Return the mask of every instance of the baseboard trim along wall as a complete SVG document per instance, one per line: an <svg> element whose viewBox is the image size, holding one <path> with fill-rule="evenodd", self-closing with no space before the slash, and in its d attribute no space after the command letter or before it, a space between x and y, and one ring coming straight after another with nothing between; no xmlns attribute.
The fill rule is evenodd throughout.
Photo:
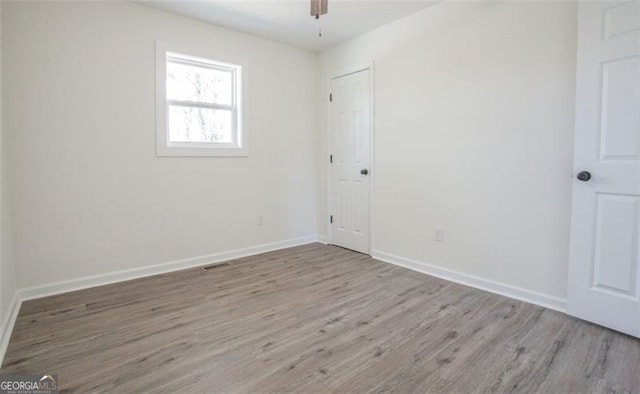
<svg viewBox="0 0 640 394"><path fill-rule="evenodd" d="M8 313L3 317L2 321L2 325L0 328L0 365L2 364L9 342L11 335L13 331L22 302L18 292L16 292L11 302Z"/></svg>
<svg viewBox="0 0 640 394"><path fill-rule="evenodd" d="M68 280L24 289L19 289L14 296L9 311L2 321L0 343L0 364L2 363L22 302L54 295L146 277L161 274L212 264L220 263L230 260L307 244L319 241L316 234L273 243L265 244L186 259L149 266Z"/></svg>
<svg viewBox="0 0 640 394"><path fill-rule="evenodd" d="M381 261L406 268L429 275L453 282L476 288L507 297L537 305L564 313L566 313L566 300L561 298L540 293L514 286L447 269L423 262L398 256L377 250L372 251L373 258Z"/></svg>
<svg viewBox="0 0 640 394"><path fill-rule="evenodd" d="M73 291L141 278L206 265L220 263L230 260L311 243L318 241L316 235L311 235L288 240L217 253L149 266L127 270L118 271L104 274L80 278L34 287L19 290L20 299L25 301Z"/></svg>

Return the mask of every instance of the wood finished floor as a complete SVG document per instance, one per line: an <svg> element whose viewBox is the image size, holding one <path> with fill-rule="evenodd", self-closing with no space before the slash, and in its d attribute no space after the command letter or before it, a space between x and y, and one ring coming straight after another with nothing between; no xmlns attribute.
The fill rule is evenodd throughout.
<svg viewBox="0 0 640 394"><path fill-rule="evenodd" d="M62 391L85 392L283 392L513 392L640 392L640 340L559 313L393 266L341 248L314 244L236 260L210 269L198 268L30 301L23 303L1 372L57 373Z"/></svg>

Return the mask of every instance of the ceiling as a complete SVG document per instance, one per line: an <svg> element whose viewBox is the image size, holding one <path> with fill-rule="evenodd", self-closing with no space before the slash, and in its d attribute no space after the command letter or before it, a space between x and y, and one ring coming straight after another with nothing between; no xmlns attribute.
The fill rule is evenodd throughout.
<svg viewBox="0 0 640 394"><path fill-rule="evenodd" d="M272 1L268 0L256 1L244 0L176 1L138 0L142 4L229 28L245 32L313 51L319 51L380 26L421 10L436 3L432 1L420 0L409 1L399 0L371 0L367 1L329 0L328 13L316 20L310 14L310 5L308 0ZM318 37L321 29L322 36Z"/></svg>

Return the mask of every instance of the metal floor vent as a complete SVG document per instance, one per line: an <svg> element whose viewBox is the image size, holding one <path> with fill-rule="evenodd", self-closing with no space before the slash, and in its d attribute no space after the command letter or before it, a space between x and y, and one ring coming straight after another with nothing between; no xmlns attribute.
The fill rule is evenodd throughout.
<svg viewBox="0 0 640 394"><path fill-rule="evenodd" d="M207 271L212 269L221 267L226 266L227 266L231 263L225 262L227 263L213 264L206 266L202 267L203 270L207 270Z"/></svg>

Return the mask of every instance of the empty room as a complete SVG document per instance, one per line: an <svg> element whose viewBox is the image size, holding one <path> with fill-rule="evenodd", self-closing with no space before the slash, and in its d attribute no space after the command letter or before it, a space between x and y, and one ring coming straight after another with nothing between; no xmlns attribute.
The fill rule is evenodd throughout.
<svg viewBox="0 0 640 394"><path fill-rule="evenodd" d="M0 1L0 393L133 392L530 393L640 393L640 1L329 0L199 1L4 1Z"/></svg>

